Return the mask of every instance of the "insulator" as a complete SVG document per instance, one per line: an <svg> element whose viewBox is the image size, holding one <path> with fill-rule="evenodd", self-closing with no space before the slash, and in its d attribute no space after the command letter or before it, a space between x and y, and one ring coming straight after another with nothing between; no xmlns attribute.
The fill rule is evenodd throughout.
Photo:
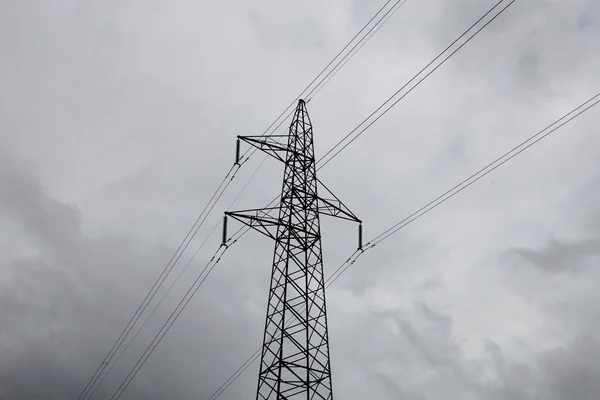
<svg viewBox="0 0 600 400"><path fill-rule="evenodd" d="M227 240L227 216L224 216L223 223L223 232L222 243L225 244L226 244Z"/></svg>
<svg viewBox="0 0 600 400"><path fill-rule="evenodd" d="M359 224L359 244L358 248L361 249L362 249L363 245L363 235L362 224Z"/></svg>
<svg viewBox="0 0 600 400"><path fill-rule="evenodd" d="M236 151L235 164L239 164L240 158L240 140L238 137L236 144Z"/></svg>

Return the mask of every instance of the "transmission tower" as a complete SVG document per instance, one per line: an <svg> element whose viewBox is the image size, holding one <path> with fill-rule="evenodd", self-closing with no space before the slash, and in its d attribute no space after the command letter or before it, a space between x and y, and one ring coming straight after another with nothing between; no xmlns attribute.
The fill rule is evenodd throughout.
<svg viewBox="0 0 600 400"><path fill-rule="evenodd" d="M317 179L312 126L303 100L299 100L288 134L279 135L238 137L236 162L239 162L240 140L261 150L285 164L280 202L278 206L224 213L229 216L257 230L275 241L275 245L256 400L312 399L333 400L329 346L320 225L320 214L327 215L362 223L351 211ZM359 226L359 248L361 248L361 230ZM318 191L327 193L326 197L319 196ZM226 237L226 222L225 218L224 241Z"/></svg>

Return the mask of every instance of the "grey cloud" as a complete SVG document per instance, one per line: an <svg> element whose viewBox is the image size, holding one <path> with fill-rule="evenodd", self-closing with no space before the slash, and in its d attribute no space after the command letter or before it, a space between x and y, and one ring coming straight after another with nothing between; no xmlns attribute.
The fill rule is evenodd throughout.
<svg viewBox="0 0 600 400"><path fill-rule="evenodd" d="M497 343L487 340L481 343L483 352L475 356L466 356L463 338L456 334L452 318L427 304L419 303L400 312L376 312L347 326L362 326L357 333L371 348L371 352L353 350L352 357L358 356L364 372L374 384L371 393L376 393L381 398L431 399L445 398L509 400L566 400L571 398L592 399L597 397L600 374L596 361L600 349L597 337L581 335L548 349L534 353L524 361L516 361L509 357ZM400 328L398 334L389 329L389 321ZM338 379L343 387L351 386L342 379ZM339 392L347 398L346 390L340 388Z"/></svg>
<svg viewBox="0 0 600 400"><path fill-rule="evenodd" d="M533 94L545 96L559 96L572 91L575 86L585 91L585 82L596 81L595 72L599 61L596 56L599 50L600 25L590 21L597 21L600 11L595 0L578 0L569 2L555 1L517 1L511 6L464 49L463 55L452 61L453 67L473 80L479 80L481 76L493 83L500 96L518 92L526 96ZM477 1L465 0L439 2L439 9L436 13L438 20L436 24L425 32L441 49L447 45L473 22L495 4L496 0ZM441 24L441 20L453 22ZM420 6L426 8L425 3Z"/></svg>
<svg viewBox="0 0 600 400"><path fill-rule="evenodd" d="M553 237L549 239L543 249L529 249L521 248L513 249L511 252L521 257L539 270L552 273L563 272L577 273L586 267L593 267L600 262L600 240L592 238L577 241L559 240Z"/></svg>
<svg viewBox="0 0 600 400"><path fill-rule="evenodd" d="M82 371L89 372L87 362L77 356L85 352L93 359L98 338L108 334L112 329L106 328L119 320L111 310L118 309L117 302L111 304L110 299L125 300L125 296L110 285L102 284L90 263L97 267L105 266L102 261L89 258L97 255L88 251L89 246L81 232L78 212L73 208L49 198L38 183L21 168L16 168L3 156L0 177L4 195L0 204L0 209L11 218L18 220L33 239L30 246L37 250L34 256L20 257L3 263L3 270L8 272L13 279L1 285L2 310L1 335L3 344L2 373L4 381L10 383L3 386L6 398L63 398L72 397L81 384ZM110 248L111 253L119 248Z"/></svg>
<svg viewBox="0 0 600 400"><path fill-rule="evenodd" d="M573 398L588 400L596 399L600 389L598 382L600 371L595 360L600 349L597 338L587 336L580 336L563 346L540 353L529 364L512 362L496 349L493 356L498 379L488 389L488 398L505 400L536 399L565 400Z"/></svg>
<svg viewBox="0 0 600 400"><path fill-rule="evenodd" d="M1 268L0 273L0 398L74 399L116 337L231 163L235 134L258 134L377 9L376 2L337 2L271 3L167 2L57 0L51 8L37 1L2 2L0 41L6 61L0 65L6 95L0 100L1 148L28 161L31 167L0 157ZM594 354L594 340L584 340L577 347L562 337L563 350L539 350L531 363L515 362L499 348L481 356L468 356L463 343L479 344L480 336L494 335L462 310L480 299L463 295L476 278L462 258L472 254L474 261L496 253L484 239L501 244L520 238L518 228L495 231L518 198L521 224L532 230L556 211L557 184L585 178L585 158L597 160L593 118L575 129L589 136L570 135L507 172L494 188L471 189L361 258L329 292L330 321L336 392L340 399L389 398L426 399L567 400L556 396L573 386L570 370L580 369L580 377L598 374L584 353ZM520 1L340 156L322 177L365 222L366 238L407 215L479 167L529 128L563 111L562 101L576 101L597 82L597 23L574 18L593 5L593 1ZM131 386L125 398L205 399L255 350L261 339L272 243L249 234L224 259ZM309 106L321 155L485 10L493 1L411 1L396 15ZM326 269L330 272L355 248L356 230L342 223L326 230ZM259 207L278 191L281 169L267 165L239 204L240 208ZM588 302L587 316L599 303L592 295L564 299L567 311L555 315L571 336L597 332L597 319L570 324L566 315ZM99 398L105 398L168 314L164 307ZM257 369L254 364L220 399L252 398ZM505 299L514 289L514 284L489 278L491 292ZM210 241L181 283L189 284L212 250ZM492 229L468 238L464 233L473 224ZM564 253L581 259L572 242L560 242ZM237 191L253 170L243 169L231 190ZM485 314L502 315L506 304L500 300ZM209 221L210 228L232 196L226 197ZM559 98L536 96L557 89L569 94ZM473 327L467 337L458 337L456 325ZM597 389L584 379L582 399ZM412 307L399 300L407 297L417 303L426 297L428 303ZM525 339L533 341L551 334L544 329ZM364 306L381 292L392 298ZM544 166L539 176L528 170L536 161ZM535 195L545 199L543 207L528 204ZM575 158L561 162L559 150ZM511 319L502 334L513 335ZM444 312L432 304L448 304ZM462 253L446 249L461 246Z"/></svg>
<svg viewBox="0 0 600 400"><path fill-rule="evenodd" d="M443 286L443 279L440 275L436 275L434 276L426 279L421 283L415 286L415 291L419 292L423 292L432 291L438 289Z"/></svg>
<svg viewBox="0 0 600 400"><path fill-rule="evenodd" d="M398 321L403 334L407 341L421 356L425 361L431 372L436 374L444 381L447 388L470 396L474 395L479 396L484 395L481 387L476 383L476 379L469 374L460 345L454 341L452 330L452 320L448 317L434 311L426 305L420 305L418 309L424 321L423 325L417 328L402 320Z"/></svg>
<svg viewBox="0 0 600 400"><path fill-rule="evenodd" d="M21 221L47 249L41 257L14 261L10 267L20 277L3 288L3 322L2 341L14 344L3 350L2 390L5 398L60 399L76 396L84 379L95 367L95 363L107 348L126 315L115 316L121 302L133 304L136 296L125 296L123 292L131 283L130 279L116 290L108 285L89 287L90 281L97 285L106 282L106 277L80 278L81 273L95 274L102 265L141 265L138 254L129 254L127 249L117 245L117 238L92 241L81 233L78 211L48 197L40 185L23 171L6 166L2 170L2 182L9 182L14 189L10 202L2 202L2 209ZM477 367L464 357L459 340L454 334L452 318L423 303L412 308L410 321L390 313L376 313L372 323L359 318L360 324L378 332L382 355L392 352L398 370L415 369L411 374L380 372L378 381L388 398L425 399L450 394L468 399L484 397L496 400L538 399L567 400L566 394L576 390L581 399L588 400L595 393L598 371L594 363L599 342L592 338L583 338L563 350L555 350L538 356L533 365L540 371L536 376L528 365L510 363L496 346L489 347L495 361L499 381L492 385L481 380L476 371ZM181 387L173 383L172 376L164 380L156 378L165 371L150 364L148 371L136 380L127 398L160 398L168 394L183 399L201 395L207 396L219 386L209 378L192 384L185 378ZM223 377L239 358L239 352L226 355L232 361L211 374L211 364L224 355L221 349L212 355L204 354L204 366L192 375ZM401 329L403 341L385 339L389 335L377 321L381 318L395 322ZM106 255L90 266L83 262L90 254L87 249L95 249L94 256ZM421 388L404 379L417 371L420 377ZM169 365L167 351L174 348L167 344L167 350L154 356ZM178 357L176 365L189 363L181 352L175 352ZM233 399L242 394L233 389L224 397ZM38 296L26 296L24 291L32 289ZM378 352L365 352L363 357L375 357ZM76 356L83 353L90 358L84 362ZM164 259L165 253L161 251L153 256ZM93 294L103 290L110 294L104 296ZM212 339L202 338L205 343L217 343ZM254 379L246 373L246 382L251 383ZM67 249L77 254L69 259ZM235 323L225 330L236 331ZM224 343L220 332L218 343ZM205 312L214 307L206 305ZM81 281L85 282L85 289L81 288ZM197 360L191 364L197 368Z"/></svg>
<svg viewBox="0 0 600 400"><path fill-rule="evenodd" d="M53 199L22 165L11 164L9 157L3 157L0 175L3 196L0 200L0 212L19 223L27 234L19 240L35 250L31 256L21 256L2 262L2 271L9 274L10 280L0 282L0 351L2 355L0 363L0 393L7 399L56 399L75 398L115 339L158 272L157 260L166 261L172 250L167 248L144 250L134 240L120 237L89 238L82 231L81 216L77 209ZM203 394L207 396L218 387L210 376L223 377L238 361L237 351L220 349L217 353L211 349L212 343L223 340L222 328L231 333L241 331L239 322L218 316L222 307L214 307L215 294L208 290L199 307L192 304L185 313L196 312L203 316L204 324L194 327L192 331L202 332L201 336L192 335L195 343L193 352L178 348L165 351L173 344L163 343L138 378L134 380L127 398L163 398L168 394L184 399ZM192 364L195 372L167 380L160 378L170 368L153 365L154 358L169 366L176 359L178 365ZM182 321L177 321L170 335L182 344L193 338L178 329ZM137 341L149 343L151 330L156 332L159 326L152 319ZM142 352L140 345L134 345L122 361L122 369ZM109 385L103 385L94 398L104 398L112 393ZM120 372L106 381L114 385L118 377L125 377ZM198 380L195 373L201 373L206 379ZM158 312L162 319L166 317L164 309ZM234 390L229 395L236 396Z"/></svg>
<svg viewBox="0 0 600 400"><path fill-rule="evenodd" d="M484 359L470 359L464 355L459 338L449 330L449 318L425 305L419 305L412 316L430 325L410 324L405 321L399 321L404 337L427 361L424 367L435 373L428 383L422 386L422 398L438 398L439 394L435 395L436 380L443 380L447 396L461 398L484 398L498 400L539 400L537 399L566 400L572 398L590 400L596 398L600 390L599 382L600 370L596 361L600 345L597 338L590 336L580 336L562 346L538 353L529 362L515 362L506 356L498 345L490 341L485 343ZM408 388L410 383L400 375L396 381L401 387L404 382ZM483 368L493 373L494 380L481 374ZM458 387L450 382L461 383Z"/></svg>
<svg viewBox="0 0 600 400"><path fill-rule="evenodd" d="M388 395L388 398L392 399L409 400L425 400L426 398L424 395L406 391L402 389L394 378L396 377L390 377L380 373L376 377L382 384Z"/></svg>
<svg viewBox="0 0 600 400"><path fill-rule="evenodd" d="M545 382L548 390L555 399L564 399L575 398L585 400L591 400L597 397L600 392L600 367L597 362L600 352L600 343L596 337L590 336L584 336L578 338L566 348L555 350L541 356L539 361L545 374Z"/></svg>

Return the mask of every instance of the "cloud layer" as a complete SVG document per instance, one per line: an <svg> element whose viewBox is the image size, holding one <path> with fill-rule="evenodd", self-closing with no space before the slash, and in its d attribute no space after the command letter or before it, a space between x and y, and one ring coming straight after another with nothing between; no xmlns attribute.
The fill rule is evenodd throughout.
<svg viewBox="0 0 600 400"><path fill-rule="evenodd" d="M76 399L234 160L235 135L258 135L384 3L380 2L235 2L62 0L54 2L4 1L0 7L0 43L5 61L0 66L4 92L0 108L0 399ZM364 255L330 288L328 302L335 395L337 400L394 399L592 400L599 394L600 316L600 209L598 112L595 108ZM597 92L600 87L600 8L595 1L520 0L320 172L322 179L364 222L366 240L408 215ZM206 399L254 352L261 342L272 242L250 233L228 252L129 388L122 399ZM309 104L318 156L343 137L492 5L491 0L409 1ZM94 398L109 398L219 244L219 235L212 236ZM330 275L356 247L356 227L323 219L325 269ZM234 208L261 207L280 190L281 167L269 159ZM258 155L242 169L174 272L179 272L261 161ZM226 400L254 398L257 369L254 364L220 398Z"/></svg>

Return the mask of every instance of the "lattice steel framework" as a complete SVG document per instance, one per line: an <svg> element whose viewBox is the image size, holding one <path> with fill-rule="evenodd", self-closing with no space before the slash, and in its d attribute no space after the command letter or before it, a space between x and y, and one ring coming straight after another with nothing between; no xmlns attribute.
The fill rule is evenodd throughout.
<svg viewBox="0 0 600 400"><path fill-rule="evenodd" d="M361 223L359 219L317 179L316 174L312 125L304 101L300 99L287 135L254 136L237 138L276 158L285 164L283 183L279 207L226 212L227 215L252 227L276 241L275 246L256 400L308 399L333 399L330 362L320 225L320 213ZM328 198L319 197L318 190L327 192ZM287 145L278 142L287 137Z"/></svg>

